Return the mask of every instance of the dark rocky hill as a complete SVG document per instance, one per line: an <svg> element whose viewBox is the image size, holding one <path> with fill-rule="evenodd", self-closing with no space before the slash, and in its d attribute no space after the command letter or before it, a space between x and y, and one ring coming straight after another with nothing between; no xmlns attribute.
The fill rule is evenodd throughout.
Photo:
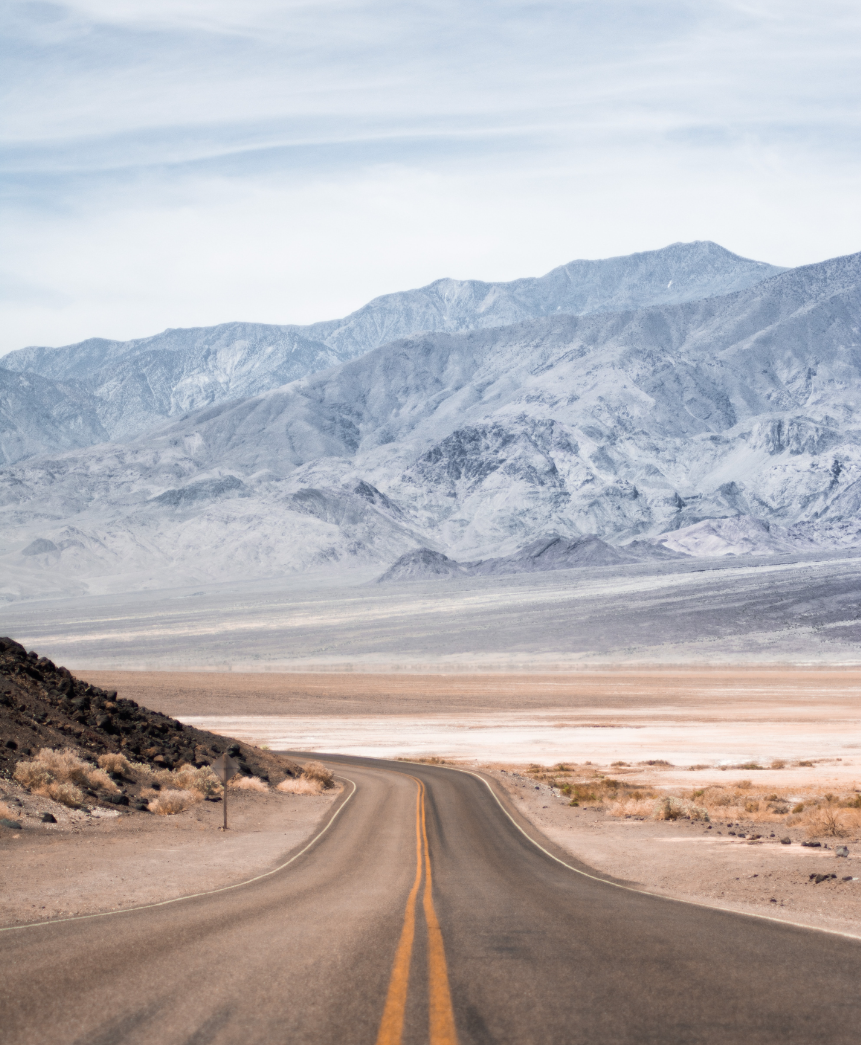
<svg viewBox="0 0 861 1045"><path fill-rule="evenodd" d="M26 649L10 638L0 638L0 776L11 778L17 763L37 755L41 748L71 748L83 758L92 761L109 752L122 753L130 762L147 765L155 769L172 769L187 763L201 767L209 764L226 751L238 760L241 773L275 783L288 776L298 776L302 769L288 758L184 724L177 720L74 677L70 671ZM130 776L114 781L120 785L120 794L90 793L87 801L108 805L127 804L137 798L142 785Z"/></svg>

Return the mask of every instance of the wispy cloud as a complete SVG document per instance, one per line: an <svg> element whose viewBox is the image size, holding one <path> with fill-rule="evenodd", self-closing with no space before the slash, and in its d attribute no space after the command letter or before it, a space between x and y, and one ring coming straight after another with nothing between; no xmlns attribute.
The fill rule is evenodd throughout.
<svg viewBox="0 0 861 1045"><path fill-rule="evenodd" d="M673 239L707 237L780 263L796 263L854 249L858 215L861 7L832 0L813 5L787 0L570 0L566 2L269 2L265 0L77 0L69 3L15 2L5 6L2 185L7 241L15 245L4 304L5 348L96 334L131 337L164 327L242 317L287 322L324 318L358 305L368 296L446 274L502 279L545 270L574 256L598 256L661 245Z"/></svg>

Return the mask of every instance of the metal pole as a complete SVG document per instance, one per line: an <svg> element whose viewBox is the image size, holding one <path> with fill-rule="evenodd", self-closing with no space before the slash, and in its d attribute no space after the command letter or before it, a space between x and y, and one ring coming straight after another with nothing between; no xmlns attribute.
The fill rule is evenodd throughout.
<svg viewBox="0 0 861 1045"><path fill-rule="evenodd" d="M223 830L225 831L228 829L227 824L227 781L225 781L223 785L224 792L223 799Z"/></svg>

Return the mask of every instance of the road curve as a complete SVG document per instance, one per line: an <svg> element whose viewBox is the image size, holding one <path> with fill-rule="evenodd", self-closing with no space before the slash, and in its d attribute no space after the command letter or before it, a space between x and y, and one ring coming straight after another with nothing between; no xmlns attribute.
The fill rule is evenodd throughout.
<svg viewBox="0 0 861 1045"><path fill-rule="evenodd" d="M574 873L535 846L511 821L482 779L437 767L332 756L333 769L356 784L356 791L330 828L286 868L243 886L134 911L0 932L0 1041L13 1045L275 1045L491 1045L842 1045L861 1041L861 941L653 897Z"/></svg>

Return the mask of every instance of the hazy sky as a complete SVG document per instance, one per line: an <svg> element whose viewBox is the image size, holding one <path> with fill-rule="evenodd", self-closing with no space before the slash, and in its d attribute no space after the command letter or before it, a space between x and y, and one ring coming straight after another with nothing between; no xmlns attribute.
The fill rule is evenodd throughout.
<svg viewBox="0 0 861 1045"><path fill-rule="evenodd" d="M2 352L28 344L62 344L92 336L126 338L220 321L307 322L342 315L376 295L450 276L498 280L540 274L565 261L656 248L677 240L712 239L739 253L788 266L861 250L861 3L838 0L569 0L565 2L371 2L331 0L82 0L54 3L8 1L2 8Z"/></svg>

